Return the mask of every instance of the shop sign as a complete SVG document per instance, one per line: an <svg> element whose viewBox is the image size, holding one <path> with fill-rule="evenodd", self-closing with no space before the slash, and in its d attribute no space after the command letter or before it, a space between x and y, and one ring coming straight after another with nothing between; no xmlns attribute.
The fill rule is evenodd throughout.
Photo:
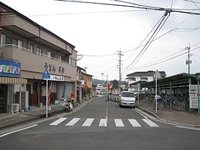
<svg viewBox="0 0 200 150"><path fill-rule="evenodd" d="M21 63L17 63L12 61L6 60L0 60L0 76L15 77L20 77L21 71Z"/></svg>
<svg viewBox="0 0 200 150"><path fill-rule="evenodd" d="M64 77L62 76L50 75L50 80L57 81L64 81Z"/></svg>
<svg viewBox="0 0 200 150"><path fill-rule="evenodd" d="M190 104L189 102L190 105L190 109L197 109L198 107L198 85L189 85L189 94Z"/></svg>
<svg viewBox="0 0 200 150"><path fill-rule="evenodd" d="M64 73L65 71L64 67L62 66L57 67L53 64L49 64L46 62L45 61L44 68L50 72L55 72L53 73L57 72L60 73Z"/></svg>

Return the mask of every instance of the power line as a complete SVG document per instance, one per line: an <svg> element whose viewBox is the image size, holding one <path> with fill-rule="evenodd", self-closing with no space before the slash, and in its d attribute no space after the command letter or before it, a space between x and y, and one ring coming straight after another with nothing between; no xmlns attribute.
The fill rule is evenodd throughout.
<svg viewBox="0 0 200 150"><path fill-rule="evenodd" d="M91 55L81 54L82 56L89 57L107 57L117 55L117 53L112 53L112 54L98 55Z"/></svg>
<svg viewBox="0 0 200 150"><path fill-rule="evenodd" d="M157 62L142 66L142 67L135 68L135 70L149 67L153 66L166 62L174 59L179 57L188 53L189 52L180 52L182 53L179 52L174 54L173 54L164 58ZM190 50L192 51L200 49L200 47L197 47L192 49ZM200 43L200 42L198 43L199 45ZM196 43L195 45L197 45Z"/></svg>
<svg viewBox="0 0 200 150"><path fill-rule="evenodd" d="M200 4L200 2L199 2L192 0L185 0L183 1L189 2L196 3Z"/></svg>
<svg viewBox="0 0 200 150"><path fill-rule="evenodd" d="M141 11L145 11L143 10L135 10L131 9L133 10L125 10L111 11L96 11L82 12L73 12L59 13L46 14L42 14L34 15L35 14L31 15L29 15L27 16L33 17L48 16L54 16L69 15L73 15L86 14L90 14L105 13L116 13L121 12L119 13L128 12Z"/></svg>
<svg viewBox="0 0 200 150"><path fill-rule="evenodd" d="M126 69L127 71L132 65L134 66L140 59L146 51L150 45L152 40L153 40L158 33L161 29L165 23L169 16L169 14L170 13L166 12L165 13L158 22L157 24L158 24L156 28L152 34L149 39L146 43L143 48L136 57Z"/></svg>
<svg viewBox="0 0 200 150"><path fill-rule="evenodd" d="M55 1L71 2L77 3L90 4L99 5L114 6L121 7L134 8L146 10L162 11L164 11L173 12L186 14L193 15L200 15L200 13L197 12L189 12L189 10L191 11L191 9L176 9L166 8L161 7L149 6L139 4L135 3L131 5L129 5L109 3L98 2L86 1L72 0L74 1L70 0L57 0ZM193 10L199 10L197 9L192 9Z"/></svg>

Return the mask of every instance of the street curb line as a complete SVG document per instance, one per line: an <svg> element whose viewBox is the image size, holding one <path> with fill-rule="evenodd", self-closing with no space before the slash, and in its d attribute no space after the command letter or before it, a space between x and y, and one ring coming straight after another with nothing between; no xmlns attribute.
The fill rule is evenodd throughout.
<svg viewBox="0 0 200 150"><path fill-rule="evenodd" d="M164 119L160 117L154 113L150 111L143 109L145 108L137 107L138 109L144 112L145 112L150 115L156 118L164 123L176 126L178 126L176 127L181 126L187 128L195 128L199 129L200 127L200 126L188 124L181 123L179 122L175 122L168 120Z"/></svg>

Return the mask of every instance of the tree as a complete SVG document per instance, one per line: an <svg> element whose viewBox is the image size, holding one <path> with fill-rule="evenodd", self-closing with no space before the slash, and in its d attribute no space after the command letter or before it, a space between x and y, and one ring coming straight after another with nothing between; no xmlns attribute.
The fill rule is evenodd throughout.
<svg viewBox="0 0 200 150"><path fill-rule="evenodd" d="M112 82L111 80L111 90L116 89L118 89L118 81L117 80L113 80Z"/></svg>

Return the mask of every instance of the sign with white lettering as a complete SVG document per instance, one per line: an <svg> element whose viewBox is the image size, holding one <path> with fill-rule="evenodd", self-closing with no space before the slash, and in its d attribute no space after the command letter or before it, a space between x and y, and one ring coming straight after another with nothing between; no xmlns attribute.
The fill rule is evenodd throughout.
<svg viewBox="0 0 200 150"><path fill-rule="evenodd" d="M0 76L15 77L20 77L21 71L21 63L17 63L12 61L6 60L1 60L0 58Z"/></svg>
<svg viewBox="0 0 200 150"><path fill-rule="evenodd" d="M50 76L50 80L57 81L64 81L64 77L63 76L51 75Z"/></svg>
<svg viewBox="0 0 200 150"><path fill-rule="evenodd" d="M190 108L193 109L197 109L198 107L198 85L189 85L189 96L190 102L189 100L190 104Z"/></svg>

